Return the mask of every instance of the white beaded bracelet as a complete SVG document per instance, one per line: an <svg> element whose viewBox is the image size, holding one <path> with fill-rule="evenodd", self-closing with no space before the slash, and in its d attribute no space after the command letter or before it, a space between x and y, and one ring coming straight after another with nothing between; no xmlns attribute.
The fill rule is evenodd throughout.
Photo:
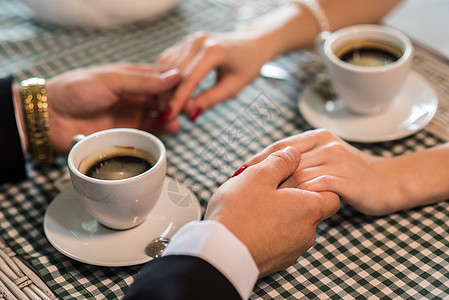
<svg viewBox="0 0 449 300"><path fill-rule="evenodd" d="M290 0L291 3L294 3L302 6L310 11L317 21L321 32L326 32L330 31L330 28L328 20L321 7L317 1L315 0Z"/></svg>

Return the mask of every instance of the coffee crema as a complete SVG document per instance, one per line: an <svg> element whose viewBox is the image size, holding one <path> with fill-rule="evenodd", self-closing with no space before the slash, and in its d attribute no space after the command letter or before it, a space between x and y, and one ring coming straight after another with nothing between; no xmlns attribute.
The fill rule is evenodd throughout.
<svg viewBox="0 0 449 300"><path fill-rule="evenodd" d="M378 41L364 40L359 40L357 41L353 41L339 48L335 53L341 60L347 63L359 66L369 67L373 67L387 65L393 63L401 58L403 54L403 51L390 44Z"/></svg>
<svg viewBox="0 0 449 300"><path fill-rule="evenodd" d="M152 155L142 150L129 147L120 147L117 151L113 151L102 155L93 160L89 163L87 165L82 172L86 175L93 178L104 180L119 180L134 177L147 171L153 167L156 161Z"/></svg>

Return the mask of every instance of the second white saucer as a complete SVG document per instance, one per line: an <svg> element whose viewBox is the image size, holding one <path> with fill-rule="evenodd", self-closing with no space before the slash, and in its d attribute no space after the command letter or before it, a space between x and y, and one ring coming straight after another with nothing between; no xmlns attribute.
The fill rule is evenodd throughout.
<svg viewBox="0 0 449 300"><path fill-rule="evenodd" d="M347 110L340 98L332 101L324 102L320 96L316 94L310 86L306 87L300 97L298 104L298 108L308 123L317 128L325 128L342 138L349 141L370 143L388 141L405 137L414 133L423 128L432 119L436 112L438 105L438 97L436 92L429 82L416 72L411 72L408 76L403 87L392 103L386 110L379 114L372 116L364 116L354 114Z"/></svg>
<svg viewBox="0 0 449 300"><path fill-rule="evenodd" d="M49 241L58 251L71 258L88 264L113 267L135 265L144 263L152 259L144 251L147 244L170 227L177 230L190 221L199 220L201 216L201 209L198 201L192 192L185 186L166 176L160 198L156 205L142 224L132 229L121 231L111 230L99 224L81 205L78 194L71 185L67 185L57 197L51 202L44 216L44 231Z"/></svg>

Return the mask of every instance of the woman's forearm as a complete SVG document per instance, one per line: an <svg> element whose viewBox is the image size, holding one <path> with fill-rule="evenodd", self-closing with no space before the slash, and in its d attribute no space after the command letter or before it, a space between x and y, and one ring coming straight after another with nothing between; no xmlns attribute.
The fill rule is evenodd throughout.
<svg viewBox="0 0 449 300"><path fill-rule="evenodd" d="M386 191L391 191L391 200L390 207L397 211L434 203L449 199L449 143L423 151L407 154L392 158L385 159L373 164L373 167L386 177L386 182L391 183L390 189L386 189Z"/></svg>
<svg viewBox="0 0 449 300"><path fill-rule="evenodd" d="M258 35L260 43L267 55L268 59L272 59L279 55L287 53L294 50L313 47L320 27L317 21L310 11L301 5L291 4L282 7L251 22L238 26L238 30L251 31ZM334 31L343 27L356 24L367 23L376 23L395 6L402 1L399 0L320 0L319 2L322 9L329 22L330 30Z"/></svg>

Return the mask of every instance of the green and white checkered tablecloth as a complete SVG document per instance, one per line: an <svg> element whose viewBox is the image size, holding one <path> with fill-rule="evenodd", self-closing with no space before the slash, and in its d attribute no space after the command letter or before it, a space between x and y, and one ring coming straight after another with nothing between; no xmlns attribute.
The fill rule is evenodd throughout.
<svg viewBox="0 0 449 300"><path fill-rule="evenodd" d="M284 271L270 275L258 281L251 299L439 299L449 298L449 202L442 203L406 211L383 217L367 217L344 204L338 214L318 225L316 244L292 266ZM29 19L29 13L19 1L0 0L0 76L11 73L19 80L32 76L50 77L69 69L114 61L152 62L160 52L187 34L196 31L223 31L232 29L236 19L232 12L212 1L200 0L185 0L175 9L155 19L112 30L67 29L36 23ZM220 105L205 113L193 125L181 117L182 130L178 135L162 138L168 150L168 175L189 186L197 195L203 208L212 194L240 165L244 160L274 141L312 128L303 118L297 109L297 98L302 89L285 83L258 78L235 99ZM121 297L136 276L141 266L123 267L99 267L81 263L66 257L51 246L43 233L43 218L46 208L58 192L54 184L67 171L65 158L61 156L55 166L37 169L28 161L27 165L29 180L0 185L0 236L13 251L32 266L54 293L65 299L115 299ZM393 156L430 147L443 141L424 130L407 138L391 142L354 145L364 151L384 156ZM305 52L296 52L279 58L276 62L294 73L305 65L311 56ZM202 88L211 83L211 76L203 83Z"/></svg>

